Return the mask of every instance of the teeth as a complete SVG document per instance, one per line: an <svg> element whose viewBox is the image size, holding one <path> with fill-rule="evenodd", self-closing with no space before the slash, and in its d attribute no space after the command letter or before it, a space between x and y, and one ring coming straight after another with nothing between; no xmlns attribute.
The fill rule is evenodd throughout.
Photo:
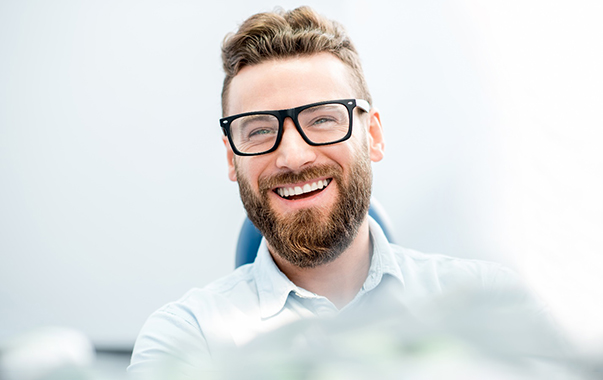
<svg viewBox="0 0 603 380"><path fill-rule="evenodd" d="M320 189L322 189L329 184L330 180L320 180L310 184L306 184L302 187L298 186L286 188L285 187L277 188L277 192L280 196L285 198L291 196L295 195L299 195Z"/></svg>

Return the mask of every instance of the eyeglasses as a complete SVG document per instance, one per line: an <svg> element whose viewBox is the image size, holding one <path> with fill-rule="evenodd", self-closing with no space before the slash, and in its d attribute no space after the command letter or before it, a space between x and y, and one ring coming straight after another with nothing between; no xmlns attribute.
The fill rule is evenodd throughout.
<svg viewBox="0 0 603 380"><path fill-rule="evenodd" d="M234 115L220 119L220 123L223 133L227 136L234 153L241 156L251 156L269 153L277 149L282 137L284 121L287 117L292 119L296 128L306 143L312 146L330 145L344 141L350 138L352 132L353 116L353 111L356 106L364 112L369 112L370 106L366 100L358 99L343 99L314 103L284 110L251 112Z"/></svg>

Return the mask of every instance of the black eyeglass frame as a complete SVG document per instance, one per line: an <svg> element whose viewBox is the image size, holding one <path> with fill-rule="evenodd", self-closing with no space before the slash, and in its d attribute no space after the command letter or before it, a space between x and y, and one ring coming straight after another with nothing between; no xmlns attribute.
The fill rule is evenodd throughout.
<svg viewBox="0 0 603 380"><path fill-rule="evenodd" d="M357 107L365 112L369 112L370 108L368 101L361 99L341 99L318 102L309 104L289 109L269 111L260 111L248 112L225 117L220 119L220 125L224 134L228 139L231 147L234 153L240 156L255 156L270 153L276 150L280 144L284 129L284 122L286 118L291 118L296 128L306 143L312 146L319 146L330 145L342 142L349 139L352 135L353 117L353 110ZM343 105L347 108L349 116L349 126L347 134L340 139L332 142L320 143L313 142L304 134L303 130L299 124L298 117L299 113L309 108L327 104L339 104ZM238 118L251 115L271 115L276 117L279 122L279 127L276 139L273 147L266 151L255 153L248 153L240 152L236 147L231 137L230 128L231 123Z"/></svg>

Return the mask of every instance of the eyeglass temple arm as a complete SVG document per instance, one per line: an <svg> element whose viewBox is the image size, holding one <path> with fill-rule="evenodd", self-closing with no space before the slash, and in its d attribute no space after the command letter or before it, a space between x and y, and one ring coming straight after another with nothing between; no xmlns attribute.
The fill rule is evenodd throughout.
<svg viewBox="0 0 603 380"><path fill-rule="evenodd" d="M356 105L357 106L366 112L369 112L371 107L368 101L361 99L355 99Z"/></svg>

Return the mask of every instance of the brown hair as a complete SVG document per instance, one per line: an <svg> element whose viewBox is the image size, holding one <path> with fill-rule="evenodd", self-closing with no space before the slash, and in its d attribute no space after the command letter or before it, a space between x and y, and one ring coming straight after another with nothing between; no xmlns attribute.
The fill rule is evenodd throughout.
<svg viewBox="0 0 603 380"><path fill-rule="evenodd" d="M320 15L309 7L303 6L287 12L279 8L272 12L260 13L253 15L243 22L236 33L231 33L225 37L222 47L223 68L226 74L223 85L222 96L222 113L226 112L229 87L232 80L243 67L258 64L269 60L311 55L323 52L332 53L351 69L359 96L371 103L371 97L362 70L359 55L342 25Z"/></svg>

